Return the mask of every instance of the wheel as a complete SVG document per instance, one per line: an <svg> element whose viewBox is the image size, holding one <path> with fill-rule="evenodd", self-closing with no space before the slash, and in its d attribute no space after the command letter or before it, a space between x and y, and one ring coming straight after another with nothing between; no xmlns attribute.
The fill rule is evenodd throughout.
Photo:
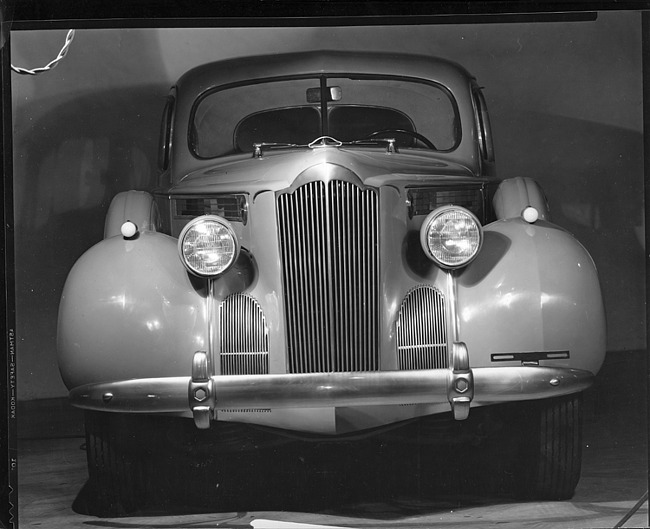
<svg viewBox="0 0 650 529"><path fill-rule="evenodd" d="M222 476L218 458L211 452L211 447L220 446L213 441L215 431L198 431L191 419L135 414L128 414L88 411L85 416L86 432L86 447L89 479L83 505L83 513L106 517L119 517L141 512L194 507L196 503L207 502ZM229 437L225 442L235 443Z"/></svg>
<svg viewBox="0 0 650 529"><path fill-rule="evenodd" d="M582 393L526 403L527 411L516 470L516 482L518 495L523 499L544 500L564 500L572 497L580 477L582 453Z"/></svg>
<svg viewBox="0 0 650 529"><path fill-rule="evenodd" d="M142 443L138 431L133 431L133 418L119 414L87 411L85 415L87 460L89 474L90 496L86 501L86 508L89 514L106 517L124 516L134 512L146 505L149 492L147 474L149 457L146 448L146 443Z"/></svg>
<svg viewBox="0 0 650 529"><path fill-rule="evenodd" d="M103 517L120 517L145 512L190 512L194 510L215 509L236 510L257 500L263 503L281 491L267 487L265 479L250 481L249 476L259 473L274 457L275 450L293 444L294 440L275 436L238 424L214 422L209 430L198 430L191 419L140 414L128 414L88 411L86 415L86 445L89 479L83 492L83 501L76 501L75 512Z"/></svg>
<svg viewBox="0 0 650 529"><path fill-rule="evenodd" d="M378 136L385 136L389 134L401 134L409 136L416 139L432 150L437 150L434 144L427 138L421 134L417 132L404 129L386 129L384 130L374 131L365 138L368 139L372 139Z"/></svg>
<svg viewBox="0 0 650 529"><path fill-rule="evenodd" d="M152 498L161 497L161 474L163 470L159 460L151 449L151 440L156 438L156 433L147 417L129 414L87 411L85 415L86 437L86 457L88 462L89 488L91 492L86 500L86 509L90 515L110 517L128 515L147 508Z"/></svg>

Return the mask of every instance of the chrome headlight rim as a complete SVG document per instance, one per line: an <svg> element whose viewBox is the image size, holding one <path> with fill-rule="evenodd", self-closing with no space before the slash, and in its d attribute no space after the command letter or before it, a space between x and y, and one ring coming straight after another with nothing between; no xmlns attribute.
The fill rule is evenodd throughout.
<svg viewBox="0 0 650 529"><path fill-rule="evenodd" d="M236 261L240 252L240 244L231 223L222 217L215 215L203 215L193 219L184 226L178 238L178 251L181 261L187 270L194 275L199 277L210 278L217 277L228 271ZM228 236L232 244L232 249L228 252L230 255L225 264L220 266L218 270L210 269L201 269L193 265L189 260L185 250L185 244L188 237L192 232L197 230L209 223L216 224L225 231L225 235Z"/></svg>
<svg viewBox="0 0 650 529"><path fill-rule="evenodd" d="M420 230L420 241L423 249L428 258L444 269L451 270L463 268L472 262L480 252L483 242L483 230L481 224L476 215L466 208L454 205L446 205L437 208L428 214L423 223ZM472 228L476 230L477 240L473 247L472 251L468 256L460 257L458 261L453 261L436 254L431 248L429 242L429 236L435 222L450 212L460 213L473 223Z"/></svg>

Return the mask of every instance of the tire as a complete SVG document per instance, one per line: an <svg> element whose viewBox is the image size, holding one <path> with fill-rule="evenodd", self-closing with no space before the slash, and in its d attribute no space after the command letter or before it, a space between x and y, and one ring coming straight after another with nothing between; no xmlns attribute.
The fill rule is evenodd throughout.
<svg viewBox="0 0 650 529"><path fill-rule="evenodd" d="M582 453L582 393L526 403L525 418L522 423L523 429L516 471L517 495L523 499L536 500L565 500L572 497L580 477Z"/></svg>
<svg viewBox="0 0 650 529"><path fill-rule="evenodd" d="M149 486L148 472L150 458L137 430L133 432L133 417L107 412L85 412L86 447L89 477L90 496L86 501L88 513L102 517L113 517L130 515L146 505L150 493Z"/></svg>
<svg viewBox="0 0 650 529"><path fill-rule="evenodd" d="M242 425L226 423L212 423L210 430L198 430L191 419L140 414L129 414L87 411L86 416L86 446L89 477L83 500L77 502L76 512L103 517L116 517L150 513L199 512L208 509L240 510L249 507L256 498L264 505L278 491L248 478L255 475L286 446L291 446L295 441L276 437Z"/></svg>

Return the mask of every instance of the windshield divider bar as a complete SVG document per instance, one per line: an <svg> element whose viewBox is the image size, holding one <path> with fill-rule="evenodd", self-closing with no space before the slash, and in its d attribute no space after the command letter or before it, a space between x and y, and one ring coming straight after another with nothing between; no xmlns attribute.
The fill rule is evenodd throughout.
<svg viewBox="0 0 650 529"><path fill-rule="evenodd" d="M327 106L328 98L327 81L327 77L324 75L320 77L320 88L321 96L320 100L321 112L321 128L322 130L321 135L328 136L328 125Z"/></svg>

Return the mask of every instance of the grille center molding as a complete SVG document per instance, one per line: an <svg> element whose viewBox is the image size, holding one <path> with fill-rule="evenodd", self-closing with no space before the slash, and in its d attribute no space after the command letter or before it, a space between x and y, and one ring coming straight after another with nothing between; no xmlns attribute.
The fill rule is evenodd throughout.
<svg viewBox="0 0 650 529"><path fill-rule="evenodd" d="M366 371L379 371L379 235L378 192L371 188L363 188L346 180L310 181L291 191L277 195L277 206L287 338L287 372L292 373Z"/></svg>

